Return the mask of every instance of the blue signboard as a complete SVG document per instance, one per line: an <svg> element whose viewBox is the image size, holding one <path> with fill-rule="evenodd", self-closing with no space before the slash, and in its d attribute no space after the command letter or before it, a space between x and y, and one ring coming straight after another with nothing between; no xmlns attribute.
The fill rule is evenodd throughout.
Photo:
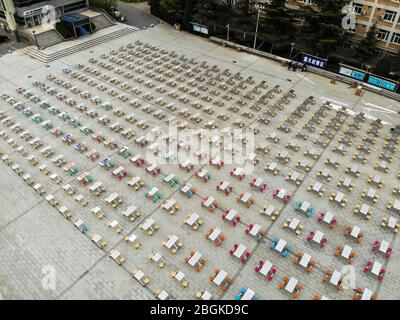
<svg viewBox="0 0 400 320"><path fill-rule="evenodd" d="M302 56L302 62L308 65L309 65L320 68L325 69L327 64L327 59L325 59L317 57L307 54L303 53Z"/></svg>
<svg viewBox="0 0 400 320"><path fill-rule="evenodd" d="M386 90L395 91L396 87L396 83L385 80L374 76L370 76L368 79L368 83L386 89Z"/></svg>
<svg viewBox="0 0 400 320"><path fill-rule="evenodd" d="M358 80L363 81L366 76L366 74L362 72L356 71L353 70L351 74L351 77Z"/></svg>

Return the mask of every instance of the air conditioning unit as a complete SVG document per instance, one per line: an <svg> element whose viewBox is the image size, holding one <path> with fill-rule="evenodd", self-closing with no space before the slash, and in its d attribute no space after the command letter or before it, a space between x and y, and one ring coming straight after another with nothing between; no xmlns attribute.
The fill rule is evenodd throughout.
<svg viewBox="0 0 400 320"><path fill-rule="evenodd" d="M379 15L379 20L383 20L384 18L384 16L382 14L380 17Z"/></svg>
<svg viewBox="0 0 400 320"><path fill-rule="evenodd" d="M364 9L362 12L361 10L361 15L365 15L366 13L366 11Z"/></svg>

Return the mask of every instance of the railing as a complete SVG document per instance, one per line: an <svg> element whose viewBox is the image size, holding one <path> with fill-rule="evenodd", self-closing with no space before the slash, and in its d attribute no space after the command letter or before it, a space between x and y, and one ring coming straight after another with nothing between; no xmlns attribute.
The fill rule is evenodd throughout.
<svg viewBox="0 0 400 320"><path fill-rule="evenodd" d="M108 12L103 9L101 9L102 12L105 16L111 23L115 25L116 24L116 20L112 17L110 16Z"/></svg>

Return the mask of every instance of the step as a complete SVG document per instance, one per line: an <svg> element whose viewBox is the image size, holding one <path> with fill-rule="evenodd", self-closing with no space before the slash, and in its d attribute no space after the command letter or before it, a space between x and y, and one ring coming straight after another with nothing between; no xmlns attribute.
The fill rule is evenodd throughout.
<svg viewBox="0 0 400 320"><path fill-rule="evenodd" d="M58 59L78 52L111 40L113 40L139 30L139 29L132 27L127 27L122 29L121 29L89 40L54 53L47 54L39 50L34 46L27 47L20 50L22 52L44 63L48 63Z"/></svg>

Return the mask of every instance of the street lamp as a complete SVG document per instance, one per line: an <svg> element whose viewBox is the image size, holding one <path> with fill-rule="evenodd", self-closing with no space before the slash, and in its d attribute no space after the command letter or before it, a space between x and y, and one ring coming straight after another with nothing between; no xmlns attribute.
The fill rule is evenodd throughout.
<svg viewBox="0 0 400 320"><path fill-rule="evenodd" d="M40 50L40 49L37 39L36 32L34 29L32 32L35 42L36 45L38 50Z"/></svg>
<svg viewBox="0 0 400 320"><path fill-rule="evenodd" d="M289 57L291 60L293 52L295 45L295 43L291 43L291 46L290 57Z"/></svg>
<svg viewBox="0 0 400 320"><path fill-rule="evenodd" d="M225 41L229 42L229 38L230 24L227 24L226 28L227 26L227 40Z"/></svg>
<svg viewBox="0 0 400 320"><path fill-rule="evenodd" d="M253 49L256 49L256 44L258 31L259 21L260 13L260 9L261 8L257 7L258 12L257 17L256 29L255 34Z"/></svg>

